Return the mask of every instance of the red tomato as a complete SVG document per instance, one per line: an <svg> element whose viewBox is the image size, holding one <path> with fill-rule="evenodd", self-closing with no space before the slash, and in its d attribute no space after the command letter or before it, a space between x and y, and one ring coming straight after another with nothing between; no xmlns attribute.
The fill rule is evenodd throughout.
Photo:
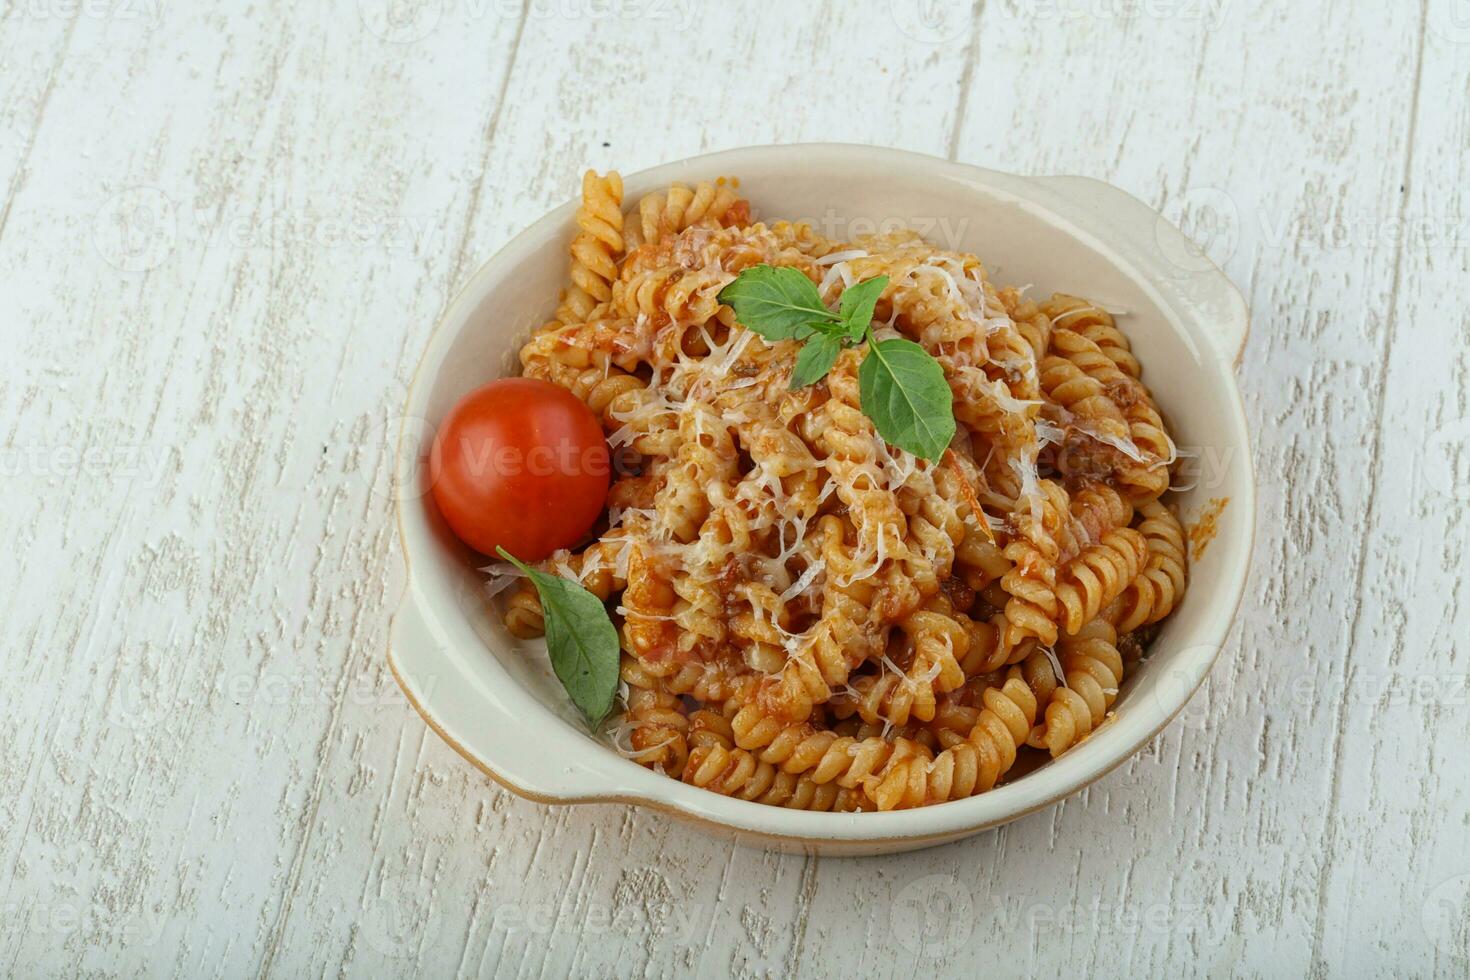
<svg viewBox="0 0 1470 980"><path fill-rule="evenodd" d="M492 382L468 394L450 411L436 435L430 454L430 476L434 499L450 527L470 548L491 555L499 545L523 561L537 561L583 540L603 509L610 481L609 453L600 424L591 411L568 390L542 380L510 378Z"/></svg>

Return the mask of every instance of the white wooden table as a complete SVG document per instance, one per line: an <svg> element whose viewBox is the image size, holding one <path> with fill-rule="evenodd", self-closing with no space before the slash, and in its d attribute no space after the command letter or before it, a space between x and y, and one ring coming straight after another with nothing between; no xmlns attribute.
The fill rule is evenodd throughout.
<svg viewBox="0 0 1470 980"><path fill-rule="evenodd" d="M154 0L9 0L0 23L0 425L3 652L0 729L0 973L202 976L819 974L1462 976L1470 969L1470 604L1465 572L1470 533L1470 219L1466 213L1470 12L1463 4L1237 0L1015 0L709 4L681 0L352 0L211 5ZM1236 635L1200 700L1143 755L1064 805L962 843L902 857L846 862L745 851L628 807L548 809L513 798L458 759L402 701L384 663L387 624L403 580L387 491L387 426L434 320L458 284L513 232L574 193L584 166L633 170L693 153L749 143L824 140L884 143L1025 173L1078 173L1109 180L1182 220L1249 295L1256 323L1241 369L1263 492L1254 572Z"/></svg>

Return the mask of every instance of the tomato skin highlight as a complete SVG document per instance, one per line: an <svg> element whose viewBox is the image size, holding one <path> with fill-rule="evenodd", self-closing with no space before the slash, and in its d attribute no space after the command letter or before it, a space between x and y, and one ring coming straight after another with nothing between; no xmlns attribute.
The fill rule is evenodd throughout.
<svg viewBox="0 0 1470 980"><path fill-rule="evenodd" d="M449 412L435 436L430 453L429 470L433 496L448 525L464 543L478 552L493 556L498 545L527 563L542 560L558 549L571 547L585 538L604 509L611 473L608 449L599 420L570 391L548 382L525 378L506 378L486 384L463 397Z"/></svg>

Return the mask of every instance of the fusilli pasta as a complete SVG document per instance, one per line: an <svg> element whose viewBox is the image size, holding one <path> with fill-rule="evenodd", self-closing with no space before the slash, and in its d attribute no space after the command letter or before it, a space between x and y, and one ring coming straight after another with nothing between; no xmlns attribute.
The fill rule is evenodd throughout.
<svg viewBox="0 0 1470 980"><path fill-rule="evenodd" d="M609 490L607 517L585 549L554 554L542 567L578 581L609 605L622 644L622 715L612 739L624 756L696 787L766 804L821 810L895 809L939 803L987 791L1003 780L1023 752L1060 755L1103 724L1124 680L1120 645L1134 650L1185 596L1187 565L1182 525L1162 498L1175 450L1128 339L1112 315L1091 301L1064 294L1033 302L1019 288L996 289L974 255L937 248L908 231L833 242L804 224L756 222L732 181L706 181L645 196L625 215L621 177L587 173L570 254L571 282L553 319L520 351L523 372L568 388L602 420L610 444L629 459ZM874 336L915 340L939 361L954 396L959 433L939 464L884 443L861 408L858 349L844 350L821 383L790 391L796 343L766 341L740 326L719 295L743 269L762 264L796 268L833 308L855 282L890 277L874 311ZM545 622L535 591L524 582L503 601L506 627L518 637L540 636Z"/></svg>

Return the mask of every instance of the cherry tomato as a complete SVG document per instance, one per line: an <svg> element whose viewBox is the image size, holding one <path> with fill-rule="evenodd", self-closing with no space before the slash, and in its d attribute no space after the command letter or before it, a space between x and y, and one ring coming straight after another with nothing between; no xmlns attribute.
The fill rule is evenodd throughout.
<svg viewBox="0 0 1470 980"><path fill-rule="evenodd" d="M609 453L600 424L591 411L568 390L542 380L510 378L492 382L468 394L449 412L435 438L429 458L433 497L450 527L469 547L488 555L500 546L523 561L537 561L583 540L603 509L610 481Z"/></svg>

